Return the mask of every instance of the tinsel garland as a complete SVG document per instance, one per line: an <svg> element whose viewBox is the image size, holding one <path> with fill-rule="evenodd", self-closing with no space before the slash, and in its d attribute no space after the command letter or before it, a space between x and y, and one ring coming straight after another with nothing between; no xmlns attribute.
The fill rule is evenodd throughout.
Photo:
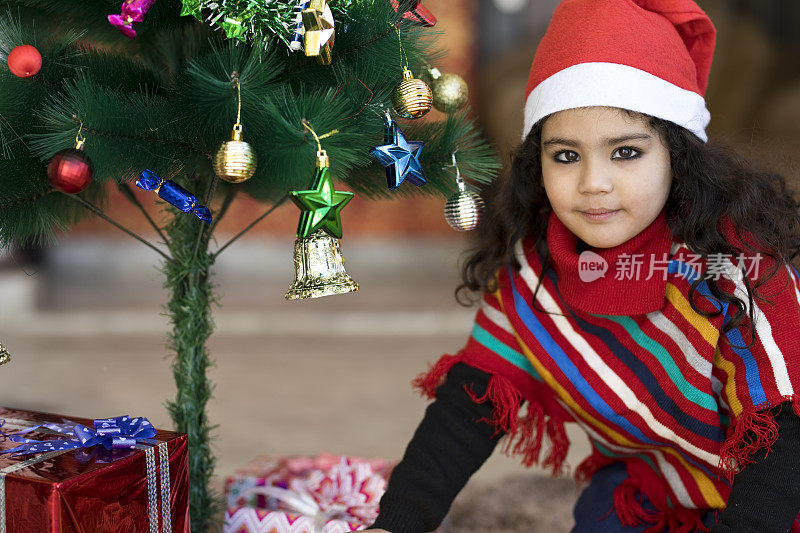
<svg viewBox="0 0 800 533"><path fill-rule="evenodd" d="M284 1L274 0L182 0L183 6L181 15L191 15L202 21L206 12L205 20L213 26L224 30L228 38L234 38L244 42L248 39L259 38L269 42L274 36L288 46L295 26L299 2L295 0ZM329 4L332 10L337 11L339 15L346 15L349 9L357 0L330 0Z"/></svg>

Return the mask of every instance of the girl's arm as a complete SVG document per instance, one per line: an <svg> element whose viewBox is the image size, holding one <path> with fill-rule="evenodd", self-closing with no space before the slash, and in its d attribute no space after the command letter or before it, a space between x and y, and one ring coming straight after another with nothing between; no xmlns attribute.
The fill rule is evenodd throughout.
<svg viewBox="0 0 800 533"><path fill-rule="evenodd" d="M800 418L793 413L790 401L777 406L772 409L779 430L778 437L769 453L762 449L752 455L755 462L746 466L735 476L726 509L720 514L722 522L710 528L712 533L785 533L789 531L800 510L800 455L797 448L800 443Z"/></svg>
<svg viewBox="0 0 800 533"><path fill-rule="evenodd" d="M381 500L379 517L371 527L388 530L392 533L419 533L436 529L447 513L453 501L470 477L490 456L503 433L481 419L492 419L492 402L475 403L464 389L470 386L479 397L485 394L490 375L463 363L458 363L450 370L444 383L437 388L435 400L428 406L424 417L407 447L403 458L391 473L387 489Z"/></svg>

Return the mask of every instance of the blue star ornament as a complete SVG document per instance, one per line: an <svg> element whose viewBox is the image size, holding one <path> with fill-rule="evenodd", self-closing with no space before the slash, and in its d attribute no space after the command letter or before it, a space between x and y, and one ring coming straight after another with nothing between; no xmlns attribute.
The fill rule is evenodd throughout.
<svg viewBox="0 0 800 533"><path fill-rule="evenodd" d="M424 146L424 142L408 142L399 127L392 121L387 123L386 145L378 146L370 150L370 154L386 167L387 183L390 190L396 189L406 180L417 186L421 186L427 183L419 158L421 150Z"/></svg>

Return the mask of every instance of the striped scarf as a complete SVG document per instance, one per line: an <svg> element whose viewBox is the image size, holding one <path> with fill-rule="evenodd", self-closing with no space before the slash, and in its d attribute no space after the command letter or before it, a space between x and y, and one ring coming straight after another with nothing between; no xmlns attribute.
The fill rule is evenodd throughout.
<svg viewBox="0 0 800 533"><path fill-rule="evenodd" d="M750 461L752 452L771 445L777 437L777 424L765 410L788 400L800 417L800 398L793 389L800 386L800 276L792 266L784 263L761 289L772 304L753 299L755 341L750 347L749 320L722 335L721 330L737 309L712 297L706 280L699 283L694 294L689 293L693 281L712 268L722 272L717 282L721 289L747 300L743 276L747 275L752 288L754 279L770 272L774 265L762 254L757 271L741 272L734 257L700 258L685 243L674 241L663 213L636 237L613 249L590 249L610 265L604 277L591 281L581 280L581 261L576 248L577 238L551 212L546 243L523 239L514 250L521 269L503 268L497 272L497 290L484 294L467 344L455 355L446 354L413 384L430 398L453 365L460 361L492 374L486 394L480 398L468 391L476 402L493 401L493 425L507 433L501 451L522 457L523 465L539 464L544 435L551 444L541 464L557 475L562 473L569 444L563 423L576 422L587 432L593 451L574 471L575 480L583 484L600 468L614 461L624 461L630 477L614 491L615 509L624 525L652 524L647 531L658 532L708 531L701 521L705 511L725 508L735 473ZM639 275L646 278L650 257L665 261L649 280L610 279L637 254L643 254L645 262ZM742 248L744 242L727 221L722 228L729 242ZM645 494L659 512L650 512L641 507L639 493ZM723 311L719 316L706 317L692 309L690 299L703 312ZM548 244L554 268L543 268ZM791 532L800 531L797 520Z"/></svg>

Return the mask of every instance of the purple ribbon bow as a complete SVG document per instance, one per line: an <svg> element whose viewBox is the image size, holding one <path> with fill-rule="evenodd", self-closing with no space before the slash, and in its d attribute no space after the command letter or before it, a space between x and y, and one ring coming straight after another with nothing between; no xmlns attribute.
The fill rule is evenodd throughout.
<svg viewBox="0 0 800 533"><path fill-rule="evenodd" d="M11 441L24 443L14 448L0 453L10 453L15 456L71 449L84 448L101 445L107 450L134 449L138 443L157 444L152 438L156 435L156 430L146 418L142 417L130 418L127 414L119 417L94 420L94 430L79 424L58 424L50 423L37 425L8 436ZM21 435L38 430L40 432L64 436L73 438L41 441L26 438Z"/></svg>
<svg viewBox="0 0 800 533"><path fill-rule="evenodd" d="M125 35L130 38L136 38L136 32L133 27L133 22L141 22L147 12L156 0L126 0L121 7L121 15L108 15L108 21Z"/></svg>

